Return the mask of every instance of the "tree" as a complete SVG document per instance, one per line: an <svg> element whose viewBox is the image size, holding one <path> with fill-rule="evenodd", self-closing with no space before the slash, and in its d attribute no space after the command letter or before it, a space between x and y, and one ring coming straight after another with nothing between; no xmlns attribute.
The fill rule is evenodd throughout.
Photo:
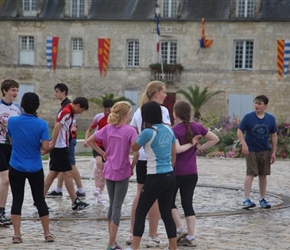
<svg viewBox="0 0 290 250"><path fill-rule="evenodd" d="M92 97L94 98L89 98L89 101L93 102L101 106L102 108L102 103L105 101L103 100L110 99L115 103L119 101L126 101L130 103L131 105L135 105L135 103L131 100L127 98L124 96L119 97L115 97L113 93L106 93L106 94L102 96L101 94L100 98Z"/></svg>
<svg viewBox="0 0 290 250"><path fill-rule="evenodd" d="M218 94L223 93L225 92L221 90L215 91L209 91L207 87L206 87L202 90L200 90L199 86L196 85L194 89L193 89L192 85L186 88L190 91L189 92L182 90L177 91L177 93L179 93L183 95L189 102L192 106L194 110L194 119L200 119L201 115L200 110L203 105L212 97Z"/></svg>

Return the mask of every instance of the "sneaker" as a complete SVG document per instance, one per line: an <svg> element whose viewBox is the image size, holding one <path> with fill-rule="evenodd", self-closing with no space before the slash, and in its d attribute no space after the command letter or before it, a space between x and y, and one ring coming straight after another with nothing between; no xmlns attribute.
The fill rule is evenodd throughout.
<svg viewBox="0 0 290 250"><path fill-rule="evenodd" d="M119 246L117 245L114 246L116 247L111 248L113 247L107 246L106 250L121 250L123 249Z"/></svg>
<svg viewBox="0 0 290 250"><path fill-rule="evenodd" d="M260 206L262 208L267 209L271 208L271 206L264 198L259 200Z"/></svg>
<svg viewBox="0 0 290 250"><path fill-rule="evenodd" d="M154 248L159 247L166 247L167 245L167 243L166 242L162 242L160 238L158 236L154 238L153 238L149 236L147 241L146 243L146 247L150 248L150 247Z"/></svg>
<svg viewBox="0 0 290 250"><path fill-rule="evenodd" d="M86 197L86 193L85 192L81 193L78 191L76 193L77 197Z"/></svg>
<svg viewBox="0 0 290 250"><path fill-rule="evenodd" d="M126 247L128 248L122 249L125 250L133 250L131 246Z"/></svg>
<svg viewBox="0 0 290 250"><path fill-rule="evenodd" d="M129 233L126 240L126 244L131 245L133 241L133 234L131 233Z"/></svg>
<svg viewBox="0 0 290 250"><path fill-rule="evenodd" d="M183 238L179 241L178 246L184 246L195 247L197 246L195 238L191 240L190 240L185 237L186 238Z"/></svg>
<svg viewBox="0 0 290 250"><path fill-rule="evenodd" d="M100 190L97 188L96 188L93 194L95 197L98 197L100 193Z"/></svg>
<svg viewBox="0 0 290 250"><path fill-rule="evenodd" d="M91 206L92 205L81 201L80 200L78 197L76 200L72 205L72 210L78 211L83 210Z"/></svg>
<svg viewBox="0 0 290 250"><path fill-rule="evenodd" d="M183 226L180 231L177 231L177 244L183 237L184 239L187 235L187 232L185 230Z"/></svg>
<svg viewBox="0 0 290 250"><path fill-rule="evenodd" d="M51 191L53 192L47 193L47 197L62 197L63 193L62 195L62 192L56 192L55 190Z"/></svg>
<svg viewBox="0 0 290 250"><path fill-rule="evenodd" d="M106 201L100 194L97 200L99 201L97 202L103 205L106 204Z"/></svg>
<svg viewBox="0 0 290 250"><path fill-rule="evenodd" d="M10 218L7 218L5 214L0 214L0 224L1 226L5 226L12 225L12 222Z"/></svg>
<svg viewBox="0 0 290 250"><path fill-rule="evenodd" d="M247 209L252 208L256 206L257 205L253 202L248 198L249 199L246 199L243 203L243 209Z"/></svg>

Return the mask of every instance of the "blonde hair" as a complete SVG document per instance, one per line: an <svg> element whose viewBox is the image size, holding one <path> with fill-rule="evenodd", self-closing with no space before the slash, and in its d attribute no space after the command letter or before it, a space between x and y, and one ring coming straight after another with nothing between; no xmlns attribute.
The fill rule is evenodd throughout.
<svg viewBox="0 0 290 250"><path fill-rule="evenodd" d="M159 81L152 81L147 84L146 89L142 94L140 99L140 103L139 104L141 108L145 103L146 103L152 100L153 97L156 92L161 91L164 86L165 88L165 84L163 82Z"/></svg>
<svg viewBox="0 0 290 250"><path fill-rule="evenodd" d="M120 102L116 102L111 109L111 112L108 117L108 123L115 125L118 125L127 114L129 112L132 110L132 107L130 103L125 101L118 101Z"/></svg>

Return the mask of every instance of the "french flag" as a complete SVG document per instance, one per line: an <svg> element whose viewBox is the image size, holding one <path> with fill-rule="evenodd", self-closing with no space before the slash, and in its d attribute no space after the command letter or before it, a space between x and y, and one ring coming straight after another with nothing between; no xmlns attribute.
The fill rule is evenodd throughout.
<svg viewBox="0 0 290 250"><path fill-rule="evenodd" d="M156 50L157 48L157 54L160 50L160 27L159 18L157 14L156 16L156 25L157 39Z"/></svg>

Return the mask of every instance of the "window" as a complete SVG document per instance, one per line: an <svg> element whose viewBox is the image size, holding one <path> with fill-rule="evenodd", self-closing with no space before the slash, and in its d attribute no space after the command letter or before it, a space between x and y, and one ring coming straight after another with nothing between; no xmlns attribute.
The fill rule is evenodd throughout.
<svg viewBox="0 0 290 250"><path fill-rule="evenodd" d="M254 0L238 0L237 16L240 17L253 17L254 15Z"/></svg>
<svg viewBox="0 0 290 250"><path fill-rule="evenodd" d="M72 41L72 60L71 65L74 66L78 67L82 67L83 63L83 40L80 38L73 38Z"/></svg>
<svg viewBox="0 0 290 250"><path fill-rule="evenodd" d="M235 59L234 68L237 69L253 69L253 55L254 43L255 42L247 40L249 41L235 41L234 44L234 53Z"/></svg>
<svg viewBox="0 0 290 250"><path fill-rule="evenodd" d="M177 17L177 0L163 0L162 3L162 16L165 17Z"/></svg>
<svg viewBox="0 0 290 250"><path fill-rule="evenodd" d="M37 12L37 1L35 0L23 0L22 5L23 3L23 15L26 16L36 16Z"/></svg>
<svg viewBox="0 0 290 250"><path fill-rule="evenodd" d="M130 67L138 67L139 65L139 40L128 40L127 45L127 66Z"/></svg>
<svg viewBox="0 0 290 250"><path fill-rule="evenodd" d="M168 41L164 42L161 42L161 46L162 62L165 63L169 64L173 64L177 63L177 42L175 41Z"/></svg>
<svg viewBox="0 0 290 250"><path fill-rule="evenodd" d="M24 36L20 37L20 47L19 64L21 64L34 65L34 37L32 36Z"/></svg>
<svg viewBox="0 0 290 250"><path fill-rule="evenodd" d="M72 0L71 10L72 16L73 17L78 17L76 18L84 17L84 7L85 1L83 0Z"/></svg>

